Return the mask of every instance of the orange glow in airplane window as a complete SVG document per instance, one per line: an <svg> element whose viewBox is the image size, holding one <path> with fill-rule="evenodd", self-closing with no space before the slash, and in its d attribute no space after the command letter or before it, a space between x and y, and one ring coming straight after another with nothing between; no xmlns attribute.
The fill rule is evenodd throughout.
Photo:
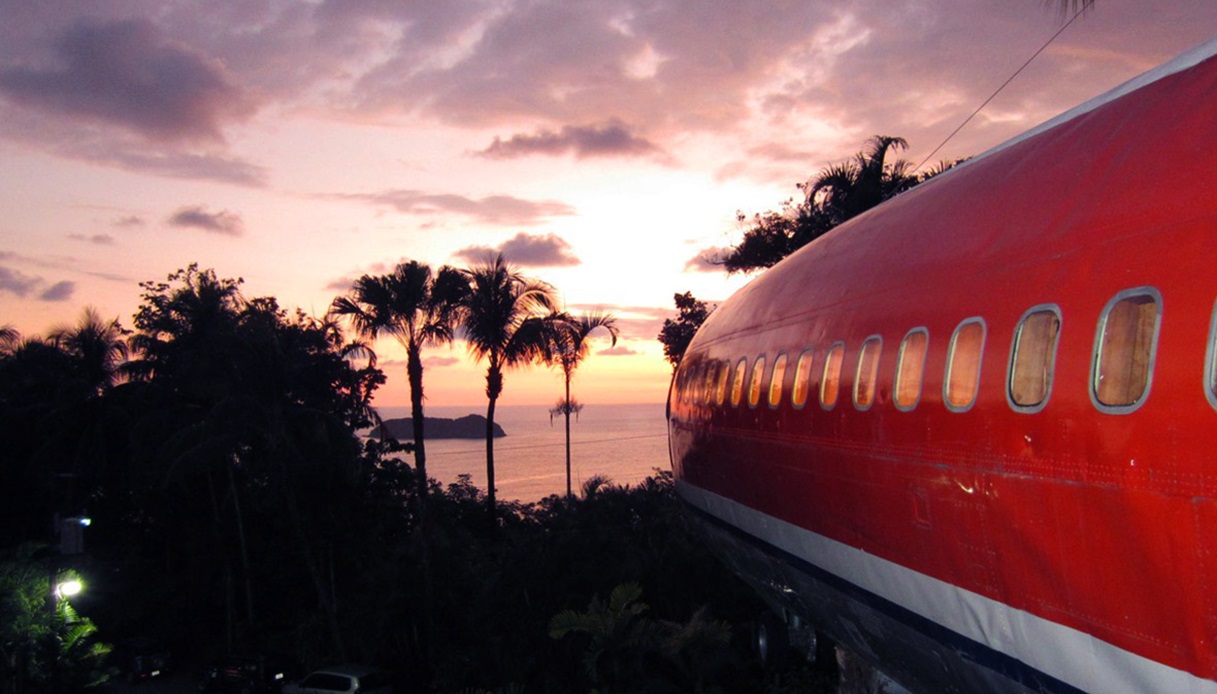
<svg viewBox="0 0 1217 694"><path fill-rule="evenodd" d="M719 364L715 397L715 404L722 405L725 401L731 371L729 363L721 362Z"/></svg>
<svg viewBox="0 0 1217 694"><path fill-rule="evenodd" d="M753 367L751 377L749 384L749 394L748 401L749 407L755 407L759 402L764 374L765 358L763 355L758 357Z"/></svg>
<svg viewBox="0 0 1217 694"><path fill-rule="evenodd" d="M953 409L961 409L968 408L974 403L978 390L985 331L983 322L976 320L969 320L958 327L953 335L948 358L947 379L945 394L946 403Z"/></svg>
<svg viewBox="0 0 1217 694"><path fill-rule="evenodd" d="M855 407L862 409L867 409L873 404L881 349L881 342L878 337L867 338L861 348L853 394Z"/></svg>
<svg viewBox="0 0 1217 694"><path fill-rule="evenodd" d="M796 365L794 381L792 392L792 403L795 408L802 408L806 403L810 388L810 376L813 363L813 351L805 350L799 357Z"/></svg>
<svg viewBox="0 0 1217 694"><path fill-rule="evenodd" d="M740 359L737 364L732 385L731 394L731 405L738 408L742 396L743 384L747 371L747 358L745 357Z"/></svg>
<svg viewBox="0 0 1217 694"><path fill-rule="evenodd" d="M835 406L838 396L840 381L840 374L844 357L844 344L838 343L831 347L826 357L823 378L821 383L820 396L821 406L827 409Z"/></svg>
<svg viewBox="0 0 1217 694"><path fill-rule="evenodd" d="M899 353L894 395L896 404L901 409L912 409L918 403L921 392L928 341L928 334L923 330L918 330L908 333L903 341Z"/></svg>
<svg viewBox="0 0 1217 694"><path fill-rule="evenodd" d="M786 354L779 354L775 361L771 376L768 401L770 407L774 408L778 407L781 401L784 381L784 375L787 362L787 358Z"/></svg>

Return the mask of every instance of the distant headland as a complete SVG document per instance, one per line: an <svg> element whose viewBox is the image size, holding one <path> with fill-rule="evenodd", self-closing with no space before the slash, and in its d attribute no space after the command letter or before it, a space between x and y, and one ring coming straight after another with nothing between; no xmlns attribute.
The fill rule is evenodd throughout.
<svg viewBox="0 0 1217 694"><path fill-rule="evenodd" d="M474 413L457 419L425 417L425 439L485 439L487 418ZM389 435L405 442L413 439L413 427L411 417L384 420L384 426ZM499 438L507 435L497 422L494 425L494 437ZM380 437L380 427L373 427L370 435L374 438Z"/></svg>

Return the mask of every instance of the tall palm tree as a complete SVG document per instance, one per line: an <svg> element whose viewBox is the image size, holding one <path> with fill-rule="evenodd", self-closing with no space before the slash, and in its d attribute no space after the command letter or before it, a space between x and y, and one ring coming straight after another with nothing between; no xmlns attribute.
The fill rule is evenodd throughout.
<svg viewBox="0 0 1217 694"><path fill-rule="evenodd" d="M7 356L20 343L20 334L18 330L8 324L0 326L0 356Z"/></svg>
<svg viewBox="0 0 1217 694"><path fill-rule="evenodd" d="M357 280L349 294L335 299L331 306L331 313L347 317L360 335L373 340L383 335L390 335L406 349L416 470L420 504L424 503L428 480L426 469L423 369L421 350L426 345L452 342L454 329L468 291L468 281L461 272L448 266L441 267L434 277L429 266L413 261L398 264L392 273L380 276L364 275Z"/></svg>
<svg viewBox="0 0 1217 694"><path fill-rule="evenodd" d="M850 159L830 166L802 186L807 196L807 201L829 213L835 226L916 185L918 180L911 170L911 165L905 160L888 161L887 156L891 151L907 149L908 144L905 138L877 135L867 140L867 148Z"/></svg>
<svg viewBox="0 0 1217 694"><path fill-rule="evenodd" d="M486 392L488 399L486 438L488 515L494 525L496 500L493 438L495 406L503 388L505 370L548 359L553 342L555 297L553 288L546 283L524 277L499 254L496 258L465 271L470 284L470 292L466 300L463 327L470 351L478 361L487 361Z"/></svg>
<svg viewBox="0 0 1217 694"><path fill-rule="evenodd" d="M129 332L121 326L117 318L107 322L101 318L99 312L94 307L86 307L76 325L54 329L49 336L52 342L76 361L77 378L90 395L97 395L116 383L120 377L121 369L129 354L127 339Z"/></svg>
<svg viewBox="0 0 1217 694"><path fill-rule="evenodd" d="M555 323L553 354L553 359L561 368L564 376L565 394L564 400L560 408L565 418L566 490L567 497L572 496L571 477L571 440L570 417L574 404L571 398L570 385L575 372L580 364L589 354L589 337L592 332L600 328L607 330L615 347L618 335L618 330L615 319L612 315L599 312L574 316L562 314L562 319Z"/></svg>

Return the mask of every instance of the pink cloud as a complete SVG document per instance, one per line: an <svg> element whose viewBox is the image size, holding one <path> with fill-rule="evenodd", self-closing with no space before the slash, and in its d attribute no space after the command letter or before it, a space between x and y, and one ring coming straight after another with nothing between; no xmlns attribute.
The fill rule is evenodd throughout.
<svg viewBox="0 0 1217 694"><path fill-rule="evenodd" d="M509 261L522 267L555 267L579 265L581 261L575 256L569 243L555 234L531 235L521 232L496 248L481 246L471 246L456 252L455 256L469 263L480 263L501 253Z"/></svg>
<svg viewBox="0 0 1217 694"><path fill-rule="evenodd" d="M459 214L483 223L510 226L534 224L553 217L575 215L575 209L565 203L553 200L533 201L506 195L496 195L479 198L473 198L457 194L431 193L415 190L398 189L369 194L343 194L335 197L365 201L377 205L389 207L406 214L430 215L437 214Z"/></svg>
<svg viewBox="0 0 1217 694"><path fill-rule="evenodd" d="M233 85L221 64L182 44L166 38L157 27L147 20L128 20L102 23L80 22L67 29L55 42L56 66L21 65L0 70L0 94L17 103L36 110L116 125L158 141L222 141L222 126L229 120L242 118L253 112L249 98Z"/></svg>
<svg viewBox="0 0 1217 694"><path fill-rule="evenodd" d="M658 148L652 143L635 135L621 122L610 122L601 125L585 126L565 126L558 131L542 129L531 135L517 134L505 140L498 137L485 149L479 152L483 157L507 159L538 154L551 156L574 154L577 158L646 156L658 153Z"/></svg>
<svg viewBox="0 0 1217 694"><path fill-rule="evenodd" d="M172 226L183 228L193 228L216 234L231 236L241 236L244 232L244 222L240 215L226 210L214 213L207 211L202 205L194 205L180 208L171 215L167 222Z"/></svg>

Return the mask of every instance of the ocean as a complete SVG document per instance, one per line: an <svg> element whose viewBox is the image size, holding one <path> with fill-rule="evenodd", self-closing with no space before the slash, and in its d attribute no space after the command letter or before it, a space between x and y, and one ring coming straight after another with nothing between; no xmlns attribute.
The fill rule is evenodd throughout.
<svg viewBox="0 0 1217 694"><path fill-rule="evenodd" d="M586 404L577 417L571 417L571 465L572 489L577 495L583 481L600 474L618 485L634 485L655 473L655 469L670 470L663 403L654 404L608 405ZM508 435L494 440L496 484L499 499L533 502L552 494L565 494L565 442L563 418L555 415L551 423L548 406L501 406L496 408L495 421ZM470 474L473 485L484 490L486 486L485 439L427 439L426 444L428 475L445 485L456 480L459 474ZM424 407L427 417L457 418L472 414L485 417L485 405L469 407ZM377 409L385 419L409 417L410 407L383 407Z"/></svg>

